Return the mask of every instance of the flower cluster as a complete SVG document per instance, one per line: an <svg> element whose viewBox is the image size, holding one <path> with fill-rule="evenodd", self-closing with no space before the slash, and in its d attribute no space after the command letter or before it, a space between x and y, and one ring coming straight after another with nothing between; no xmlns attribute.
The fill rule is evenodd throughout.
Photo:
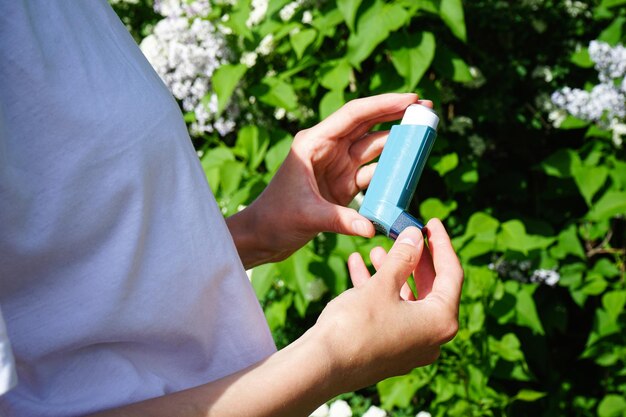
<svg viewBox="0 0 626 417"><path fill-rule="evenodd" d="M598 41L592 41L588 48L590 57L595 65L600 83L596 85L589 91L567 87L553 93L551 99L557 108L579 119L594 122L605 128L609 128L614 131L614 141L617 145L621 145L621 136L615 137L615 132L619 126L626 118L626 49L622 44L612 47L606 43Z"/></svg>
<svg viewBox="0 0 626 417"><path fill-rule="evenodd" d="M324 404L314 411L309 417L352 417L353 413L348 403L343 400L336 400L329 406L328 404ZM361 417L386 417L387 413L379 407L371 406ZM421 411L416 414L416 417L431 417L431 414L425 411Z"/></svg>
<svg viewBox="0 0 626 417"><path fill-rule="evenodd" d="M155 25L152 34L143 39L140 46L144 54L175 97L180 100L185 111L195 113L195 119L190 128L192 134L198 135L203 133L216 131L221 135L225 135L234 129L235 124L233 119L237 114L236 109L229 109L227 118L217 116L218 104L216 95L212 92L210 79L216 69L229 61L231 54L227 48L223 36L210 21L201 18L212 10L208 0L199 0L192 2L181 0L156 0L154 6L156 11L165 17Z"/></svg>
<svg viewBox="0 0 626 417"><path fill-rule="evenodd" d="M528 282L543 284L553 287L560 281L560 275L557 271L549 269L533 269L531 260L525 260L521 261L500 259L495 262L489 264L489 268L497 272L500 277L511 279L525 283L530 283Z"/></svg>

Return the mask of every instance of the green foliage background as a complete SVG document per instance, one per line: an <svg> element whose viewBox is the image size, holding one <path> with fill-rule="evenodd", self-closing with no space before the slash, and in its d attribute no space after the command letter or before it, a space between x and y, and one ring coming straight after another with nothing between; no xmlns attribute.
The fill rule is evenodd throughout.
<svg viewBox="0 0 626 417"><path fill-rule="evenodd" d="M626 152L612 143L610 132L569 117L558 130L549 123L540 101L564 85L583 86L598 79L584 47L594 38L614 44L626 41L626 0L587 1L591 13L573 17L565 11L572 1L422 0L349 0L312 2L312 23L301 24L301 11L285 23L278 12L289 1L271 0L265 21L249 29L245 23L251 8L249 1L215 4L209 20L229 14L230 48L238 54L254 50L265 36L272 33L275 47L269 55L260 57L251 71L241 64L225 65L214 74L212 82L223 110L229 101L245 103L236 132L224 138L209 135L195 139L208 180L226 216L252 201L267 184L285 156L296 130L311 126L352 98L393 91L416 91L433 101L442 120L436 144L421 180L411 210L425 220L437 216L445 221L466 272L458 336L444 348L438 363L345 396L357 414L373 403L380 404L393 416L414 416L418 410L428 410L434 416L626 416L626 287ZM312 324L327 301L350 286L345 262L349 254L358 250L366 258L374 245L390 246L385 238L364 239L323 234L284 262L254 268L251 279L279 347L288 344ZM116 3L116 9L139 41L157 19L148 0L134 4ZM533 269L557 270L561 278L555 287L529 282ZM549 66L553 75L548 81L533 73L538 66ZM273 116L278 107L293 115L278 120Z"/></svg>

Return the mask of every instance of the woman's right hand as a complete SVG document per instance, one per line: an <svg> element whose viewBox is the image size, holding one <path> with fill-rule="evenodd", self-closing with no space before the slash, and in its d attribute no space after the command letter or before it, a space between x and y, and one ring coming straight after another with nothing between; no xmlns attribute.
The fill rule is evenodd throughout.
<svg viewBox="0 0 626 417"><path fill-rule="evenodd" d="M421 232L416 228L411 227L402 232L387 255L380 247L371 253L372 261L378 272L371 276L359 254L353 254L348 262L351 277L355 286L336 298L324 309L312 331L319 336L325 345L333 372L343 385L341 391L350 391L370 385L388 377L407 373L414 368L432 363L438 358L441 345L451 340L456 334L458 327L458 311L463 280L463 271L443 225L439 220L433 219L427 225L428 247ZM406 286L406 280L413 272L419 296L415 299Z"/></svg>

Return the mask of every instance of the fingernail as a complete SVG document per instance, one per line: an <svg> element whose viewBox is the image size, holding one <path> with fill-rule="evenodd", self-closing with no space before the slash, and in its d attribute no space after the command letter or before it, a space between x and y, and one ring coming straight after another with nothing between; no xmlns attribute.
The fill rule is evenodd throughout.
<svg viewBox="0 0 626 417"><path fill-rule="evenodd" d="M363 220L354 220L352 223L353 232L358 235L362 236L367 234L367 227Z"/></svg>

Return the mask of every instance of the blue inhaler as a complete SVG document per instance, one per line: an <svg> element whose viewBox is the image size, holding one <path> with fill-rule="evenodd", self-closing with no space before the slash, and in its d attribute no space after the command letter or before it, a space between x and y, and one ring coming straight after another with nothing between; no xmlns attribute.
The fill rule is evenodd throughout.
<svg viewBox="0 0 626 417"><path fill-rule="evenodd" d="M426 106L415 104L409 106L406 110L400 125L393 125L372 179L366 193L359 213L370 220L378 231L393 239L397 237L406 227L415 226L422 230L423 224L412 216L406 211L412 198L436 137L436 130L439 120L435 112Z"/></svg>

